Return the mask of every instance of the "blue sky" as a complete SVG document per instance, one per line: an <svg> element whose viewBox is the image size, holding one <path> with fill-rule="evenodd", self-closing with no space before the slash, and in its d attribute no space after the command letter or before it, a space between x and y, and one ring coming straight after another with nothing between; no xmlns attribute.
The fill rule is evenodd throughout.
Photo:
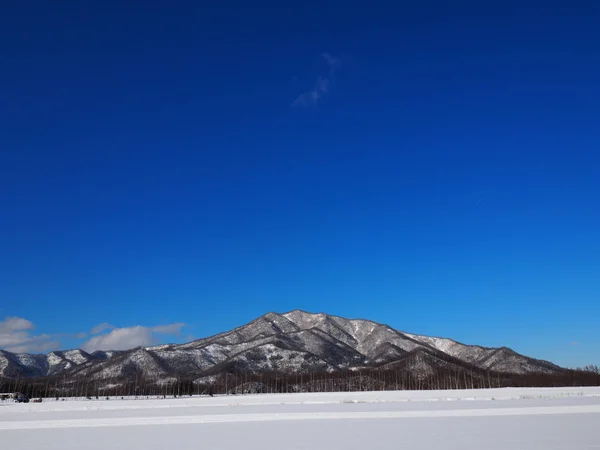
<svg viewBox="0 0 600 450"><path fill-rule="evenodd" d="M600 362L600 152L600 27L600 5L590 1L558 6L544 2L392 4L218 2L210 7L201 2L34 2L5 3L0 21L0 99L0 321L0 347L29 351L82 346L89 349L159 342L180 342L233 328L269 311L307 310L375 320L409 332L449 337L468 343L501 346L570 366Z"/></svg>

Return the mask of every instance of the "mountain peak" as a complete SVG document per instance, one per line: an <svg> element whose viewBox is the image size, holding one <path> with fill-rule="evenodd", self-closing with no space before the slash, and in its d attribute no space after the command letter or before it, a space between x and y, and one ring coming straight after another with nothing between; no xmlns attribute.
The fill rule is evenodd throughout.
<svg viewBox="0 0 600 450"><path fill-rule="evenodd" d="M323 321L330 316L324 313L313 313L298 309L296 309L282 315L282 316L304 329L310 328L316 324Z"/></svg>

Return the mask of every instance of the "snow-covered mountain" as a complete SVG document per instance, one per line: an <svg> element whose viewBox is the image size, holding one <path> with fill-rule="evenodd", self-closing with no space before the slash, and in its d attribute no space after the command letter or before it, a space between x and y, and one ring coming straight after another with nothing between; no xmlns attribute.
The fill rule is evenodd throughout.
<svg viewBox="0 0 600 450"><path fill-rule="evenodd" d="M81 350L57 351L44 355L16 354L0 350L0 375L9 378L28 378L45 376L84 377L89 380L130 379L141 376L155 381L168 380L181 375L197 378L207 377L225 371L261 373L274 371L288 373L319 371L355 370L374 367L399 368L413 372L427 373L441 366L456 367L505 373L557 373L564 370L554 364L521 355L507 348L488 348L464 344L448 339L423 336L397 331L388 326L367 320L344 318L321 313L316 314L295 310L284 314L270 313L234 330L184 344L163 345L122 351L87 353Z"/></svg>

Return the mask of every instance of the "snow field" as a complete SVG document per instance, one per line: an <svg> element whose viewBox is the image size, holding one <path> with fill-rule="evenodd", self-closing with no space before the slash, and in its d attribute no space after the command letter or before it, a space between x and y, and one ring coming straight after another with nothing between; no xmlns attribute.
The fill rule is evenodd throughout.
<svg viewBox="0 0 600 450"><path fill-rule="evenodd" d="M178 450L197 448L224 449L315 449L322 448L338 450L398 448L423 449L512 449L531 450L564 449L574 450L600 448L600 388L516 389L511 388L474 391L407 391L309 394L282 394L143 400L48 401L38 404L1 404L0 409L0 440L6 448L63 450L104 449L150 450L172 448L176 444Z"/></svg>

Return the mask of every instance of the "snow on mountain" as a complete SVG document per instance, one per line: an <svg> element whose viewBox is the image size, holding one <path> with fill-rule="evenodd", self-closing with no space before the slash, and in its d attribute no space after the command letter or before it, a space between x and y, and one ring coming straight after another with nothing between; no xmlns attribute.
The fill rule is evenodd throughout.
<svg viewBox="0 0 600 450"><path fill-rule="evenodd" d="M223 370L256 373L272 371L286 372L352 370L369 367L401 367L406 370L426 374L443 365L469 367L508 373L558 372L563 369L548 362L526 357L506 348L496 349L464 344L448 339L416 335L395 330L388 326L367 320L342 318L321 313L317 314L296 310L283 314L269 313L233 330L184 344L168 344L116 352L100 351L89 354L81 350L56 351L43 355L15 354L0 350L0 375L11 378L64 375L97 379L132 379L139 376L159 380L184 375L200 378L213 375Z"/></svg>
<svg viewBox="0 0 600 450"><path fill-rule="evenodd" d="M29 377L35 377L47 374L49 365L47 359L47 355L18 354L12 353L6 351L0 350L0 375L10 378Z"/></svg>
<svg viewBox="0 0 600 450"><path fill-rule="evenodd" d="M81 350L70 350L66 351L58 351L50 352L47 356L47 375L57 375L83 364L93 359L91 355Z"/></svg>
<svg viewBox="0 0 600 450"><path fill-rule="evenodd" d="M163 363L159 357L153 352L148 351L143 348L137 348L132 350L116 354L102 361L91 362L80 367L75 368L73 372L75 375L88 377L94 380L119 379L134 379L142 375L148 378L156 380L168 375L169 371L165 368Z"/></svg>
<svg viewBox="0 0 600 450"><path fill-rule="evenodd" d="M442 352L467 362L475 364L489 356L495 349L482 347L474 345L465 345L450 339L424 336L403 333L416 341L438 350Z"/></svg>

